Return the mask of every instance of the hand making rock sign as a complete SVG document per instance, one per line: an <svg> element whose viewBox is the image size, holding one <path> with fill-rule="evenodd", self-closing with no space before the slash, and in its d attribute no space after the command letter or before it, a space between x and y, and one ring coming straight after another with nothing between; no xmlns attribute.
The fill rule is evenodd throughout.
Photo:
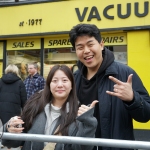
<svg viewBox="0 0 150 150"><path fill-rule="evenodd" d="M123 82L111 76L109 76L109 79L113 81L115 83L114 88L114 92L110 91L106 91L106 93L113 96L117 96L119 98L124 101L128 101L129 102L133 100L134 94L133 96L132 82L132 78L133 74L130 74L128 77L128 78L127 82Z"/></svg>

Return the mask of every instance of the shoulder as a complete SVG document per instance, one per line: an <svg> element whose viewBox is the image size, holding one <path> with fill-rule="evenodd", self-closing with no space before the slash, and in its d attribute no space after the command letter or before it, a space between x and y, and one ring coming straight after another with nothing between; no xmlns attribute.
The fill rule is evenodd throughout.
<svg viewBox="0 0 150 150"><path fill-rule="evenodd" d="M20 80L22 79L18 80L18 83L22 86L24 86L24 84L22 80Z"/></svg>
<svg viewBox="0 0 150 150"><path fill-rule="evenodd" d="M75 78L76 78L81 75L80 70L78 70L73 73L74 77Z"/></svg>
<svg viewBox="0 0 150 150"><path fill-rule="evenodd" d="M110 72L109 73L111 72L115 74L122 74L126 72L127 73L135 73L135 71L130 67L122 63L114 61L106 70L106 72Z"/></svg>
<svg viewBox="0 0 150 150"><path fill-rule="evenodd" d="M27 76L24 81L25 82L30 79L30 76Z"/></svg>
<svg viewBox="0 0 150 150"><path fill-rule="evenodd" d="M43 83L45 83L45 81L44 77L40 75L39 78L39 80Z"/></svg>
<svg viewBox="0 0 150 150"><path fill-rule="evenodd" d="M43 76L38 73L33 77L38 78L42 80L45 80Z"/></svg>
<svg viewBox="0 0 150 150"><path fill-rule="evenodd" d="M111 75L124 82L126 82L128 78L129 75L132 74L133 74L133 76L132 80L135 84L138 80L139 82L140 77L139 76L134 69L131 68L131 67L121 63L117 62L113 62L106 70L105 74L107 75Z"/></svg>
<svg viewBox="0 0 150 150"><path fill-rule="evenodd" d="M125 64L115 61L108 67L114 67L125 68L129 68L127 69L131 68Z"/></svg>
<svg viewBox="0 0 150 150"><path fill-rule="evenodd" d="M17 87L20 88L21 91L22 87L25 87L25 85L21 79L20 79L16 81L11 84L14 85L17 89Z"/></svg>

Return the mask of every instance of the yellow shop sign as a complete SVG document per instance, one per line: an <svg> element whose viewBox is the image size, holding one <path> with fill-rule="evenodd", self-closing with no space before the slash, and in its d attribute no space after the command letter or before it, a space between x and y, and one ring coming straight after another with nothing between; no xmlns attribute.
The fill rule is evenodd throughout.
<svg viewBox="0 0 150 150"><path fill-rule="evenodd" d="M68 47L72 47L71 43L70 42L69 37L65 36L67 37L60 37L46 38L44 40L44 48L55 48Z"/></svg>
<svg viewBox="0 0 150 150"><path fill-rule="evenodd" d="M102 38L106 46L113 45L127 45L127 42L126 33L120 33L118 34L106 34L102 35Z"/></svg>
<svg viewBox="0 0 150 150"><path fill-rule="evenodd" d="M21 39L17 40L8 40L7 43L7 50L27 50L36 49L40 49L40 39L24 39L20 40Z"/></svg>
<svg viewBox="0 0 150 150"><path fill-rule="evenodd" d="M71 43L70 42L69 37L65 36L67 37L61 37L45 38L44 41L44 48L57 48L68 47L72 47ZM102 38L106 46L109 45L127 45L126 33L120 33L116 34L104 34L103 33Z"/></svg>

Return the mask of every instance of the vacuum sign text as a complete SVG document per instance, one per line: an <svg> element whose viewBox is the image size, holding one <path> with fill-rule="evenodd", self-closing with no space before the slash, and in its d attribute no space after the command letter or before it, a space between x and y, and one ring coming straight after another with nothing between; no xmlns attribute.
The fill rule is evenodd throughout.
<svg viewBox="0 0 150 150"><path fill-rule="evenodd" d="M117 6L113 5L114 4L106 6L103 10L103 14L101 14L99 12L98 8L95 6L91 7L93 8L85 7L84 8L82 12L79 8L75 8L75 11L77 15L79 21L82 22L86 19L88 20L86 21L91 21L92 19L96 19L100 21L101 19L101 15L102 15L106 18L108 19L112 19L113 20L115 16L115 14L110 14L107 12L111 9L116 9L118 18L124 19L129 17L131 14L131 7L133 8L132 4L133 6L134 4L134 15L137 17L144 17L148 15L149 11L149 2L147 1L145 1L144 4L143 12L139 12L139 7L140 7L138 2L133 3L135 4L127 3L126 6L126 13L124 14L122 14L122 5L124 4L117 4ZM90 8L90 13L88 14L88 18L85 18L85 17L87 14L87 12Z"/></svg>

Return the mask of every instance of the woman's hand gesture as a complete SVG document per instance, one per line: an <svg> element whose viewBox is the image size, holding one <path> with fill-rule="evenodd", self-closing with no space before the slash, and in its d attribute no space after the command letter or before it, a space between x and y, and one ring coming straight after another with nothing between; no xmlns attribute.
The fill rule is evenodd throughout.
<svg viewBox="0 0 150 150"><path fill-rule="evenodd" d="M94 100L90 105L91 106L81 105L78 110L78 115L76 116L80 116L81 115L90 109L94 107L95 107L96 103L98 103L98 100Z"/></svg>

